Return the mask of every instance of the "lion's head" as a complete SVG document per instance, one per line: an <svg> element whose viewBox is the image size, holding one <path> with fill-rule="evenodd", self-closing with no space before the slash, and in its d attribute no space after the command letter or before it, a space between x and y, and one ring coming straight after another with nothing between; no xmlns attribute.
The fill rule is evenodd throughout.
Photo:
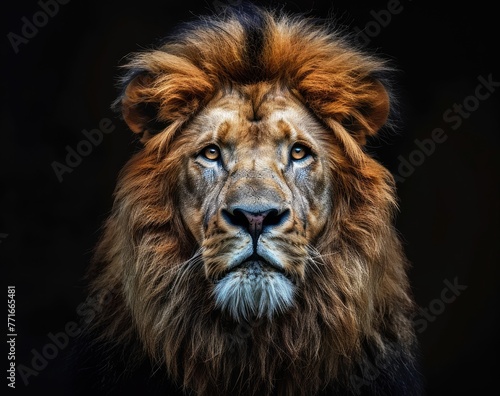
<svg viewBox="0 0 500 396"><path fill-rule="evenodd" d="M136 360L149 359L172 380L197 394L252 394L311 395L326 387L352 389L352 375L360 368L368 347L387 367L411 367L413 336L409 314L411 308L402 250L391 221L395 208L394 182L388 171L364 152L365 141L385 124L391 107L390 96L382 78L388 70L384 62L356 50L346 40L315 22L254 9L249 13L233 13L191 24L160 48L135 54L128 63L123 92L116 104L131 130L141 135L144 146L123 169L116 191L116 201L97 253L93 271L92 288L117 290L111 303L103 304L101 317L95 324L100 340L111 345L135 345ZM380 377L393 386L390 379L400 368ZM246 335L234 337L244 325Z"/></svg>
<svg viewBox="0 0 500 396"><path fill-rule="evenodd" d="M216 308L226 311L237 321L263 317L271 319L277 314L286 312L293 304L297 287L304 283L307 263L314 266L316 240L323 229L332 209L327 145L328 133L291 91L265 83L258 83L244 86L228 88L213 98L183 131L189 143L184 150L178 188L180 194L179 209L184 223L200 247L205 276L213 283L213 295Z"/></svg>

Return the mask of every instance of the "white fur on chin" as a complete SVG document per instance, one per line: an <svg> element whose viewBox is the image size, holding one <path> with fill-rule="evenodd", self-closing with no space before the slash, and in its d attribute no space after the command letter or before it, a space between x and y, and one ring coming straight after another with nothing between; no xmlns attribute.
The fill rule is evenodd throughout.
<svg viewBox="0 0 500 396"><path fill-rule="evenodd" d="M260 318L266 316L270 319L278 312L282 312L289 308L293 303L295 291L295 286L286 276L279 272L262 265L260 262L251 262L240 267L230 272L215 284L214 295L217 307L224 311L228 311L235 320L239 322L250 320L252 318Z"/></svg>

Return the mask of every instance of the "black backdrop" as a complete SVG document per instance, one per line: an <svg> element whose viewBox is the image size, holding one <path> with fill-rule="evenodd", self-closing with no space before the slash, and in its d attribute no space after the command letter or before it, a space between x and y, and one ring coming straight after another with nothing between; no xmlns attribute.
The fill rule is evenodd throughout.
<svg viewBox="0 0 500 396"><path fill-rule="evenodd" d="M371 143L371 152L397 176L401 211L396 221L412 266L410 277L416 301L422 310L414 320L421 343L428 395L481 394L497 381L498 358L499 276L499 155L500 69L493 62L498 49L498 13L484 2L451 2L447 5L418 0L334 1L296 1L287 2L286 9L321 17L335 16L339 24L364 32L358 42L392 61L400 71L396 76L396 88L400 103L400 124L397 131ZM41 389L63 394L70 375L65 372L67 348L64 342L52 350L50 334L64 333L66 325L79 318L78 307L85 299L82 278L99 234L99 229L110 210L114 185L119 169L138 146L133 135L109 108L117 93L115 84L122 58L130 52L148 47L179 22L222 6L224 1L183 2L63 1L40 1L11 2L2 6L2 71L1 141L0 254L6 286L16 285L16 363L29 369L27 387L18 372L15 393L37 394ZM63 173L59 181L52 166L55 161L64 164L68 146L75 149L85 137L83 131L98 128L105 118L111 120L113 132L104 135L101 143L86 148L90 153L70 172ZM36 359L37 353L44 353L52 359ZM9 365L6 354L4 369Z"/></svg>

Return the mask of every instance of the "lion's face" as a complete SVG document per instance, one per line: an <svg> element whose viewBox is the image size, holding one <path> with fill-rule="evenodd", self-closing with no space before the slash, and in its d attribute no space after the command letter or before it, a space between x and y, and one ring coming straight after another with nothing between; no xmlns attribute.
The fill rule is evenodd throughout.
<svg viewBox="0 0 500 396"><path fill-rule="evenodd" d="M322 127L290 92L275 90L259 84L218 95L190 125L184 133L191 143L184 156L183 173L179 178L180 203L183 220L201 247L206 277L214 283L214 296L217 306L227 311L236 319L266 316L270 317L278 311L284 311L293 301L296 284L301 282L313 242L323 227L330 211L329 178L320 136L325 133Z"/></svg>

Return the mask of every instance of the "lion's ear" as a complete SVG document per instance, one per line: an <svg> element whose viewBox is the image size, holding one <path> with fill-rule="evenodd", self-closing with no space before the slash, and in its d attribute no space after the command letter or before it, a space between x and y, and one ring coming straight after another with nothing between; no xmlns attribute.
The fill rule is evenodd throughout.
<svg viewBox="0 0 500 396"><path fill-rule="evenodd" d="M371 91L369 94L371 97L371 105L368 109L366 117L368 122L370 125L370 132L373 134L377 133L387 122L390 110L390 98L387 89L378 80L374 80Z"/></svg>
<svg viewBox="0 0 500 396"><path fill-rule="evenodd" d="M159 113L160 104L154 93L154 76L148 72L144 71L135 71L128 74L123 80L123 88L121 96L115 101L114 108L121 112L123 119L134 133L142 134L142 139L146 140L151 136L156 134L165 129L168 125L168 121L162 120Z"/></svg>
<svg viewBox="0 0 500 396"><path fill-rule="evenodd" d="M356 102L349 116L341 120L342 125L350 132L361 145L366 144L367 137L373 136L387 123L389 115L391 103L388 91L380 81L373 79L364 84L362 91L357 98L354 98Z"/></svg>
<svg viewBox="0 0 500 396"><path fill-rule="evenodd" d="M122 94L115 103L115 108L119 109L130 129L136 133L142 133L142 141L148 140L151 136L168 129L175 130L197 112L214 91L213 83L203 70L196 66L188 59L158 50L139 54L126 66L131 70L123 80Z"/></svg>

